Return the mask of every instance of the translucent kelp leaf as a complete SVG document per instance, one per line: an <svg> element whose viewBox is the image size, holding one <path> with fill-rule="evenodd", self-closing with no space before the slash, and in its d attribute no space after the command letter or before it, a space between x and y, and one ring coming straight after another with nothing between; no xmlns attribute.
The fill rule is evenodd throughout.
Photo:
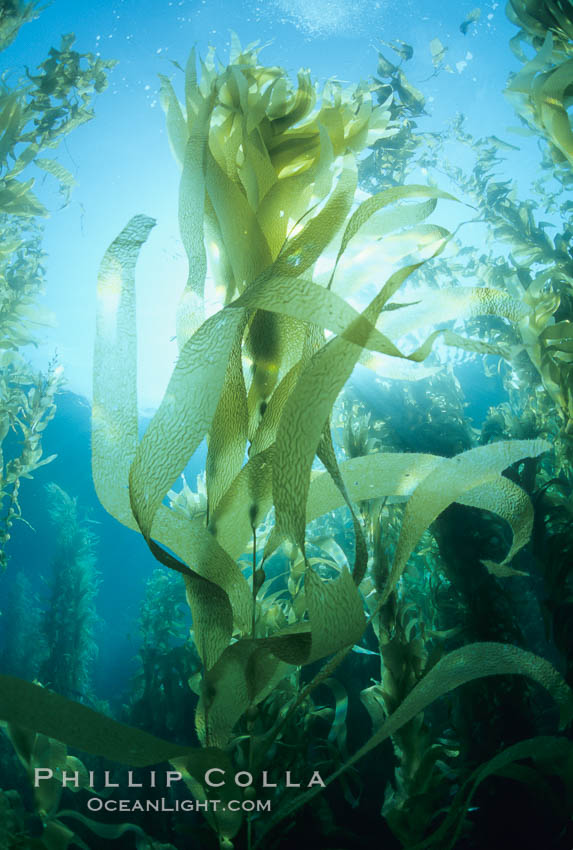
<svg viewBox="0 0 573 850"><path fill-rule="evenodd" d="M67 204L69 200L71 191L76 184L75 178L62 164L55 160L42 158L35 158L36 165L52 175L57 179L60 185L60 191L64 198L64 203Z"/></svg>
<svg viewBox="0 0 573 850"><path fill-rule="evenodd" d="M32 192L31 189L34 184L33 178L23 183L13 179L0 180L0 213L28 216L47 216L48 211Z"/></svg>
<svg viewBox="0 0 573 850"><path fill-rule="evenodd" d="M351 499L355 502L377 498L396 497L406 499L424 478L438 467L443 458L434 455L413 453L392 453L380 452L350 459L340 463L340 471ZM341 494L330 477L325 471L314 475L311 481L308 496L306 520L309 522L343 505L344 501Z"/></svg>
<svg viewBox="0 0 573 850"><path fill-rule="evenodd" d="M183 167L188 134L188 127L180 105L172 85L169 79L163 75L159 75L161 83L160 94L160 101L166 116L166 124L169 142L174 157L181 168Z"/></svg>
<svg viewBox="0 0 573 850"><path fill-rule="evenodd" d="M311 321L324 329L340 335L349 341L381 353L396 356L401 356L396 346L342 298L331 291L307 279L286 277L273 274L270 278L266 277L252 284L244 294L233 302L232 307L257 308L279 313L304 321Z"/></svg>
<svg viewBox="0 0 573 850"><path fill-rule="evenodd" d="M362 365L376 372L377 377L403 381L416 382L431 377L439 372L440 366L429 367L409 360L399 360L393 357L379 354L367 353L361 357L360 362Z"/></svg>
<svg viewBox="0 0 573 850"><path fill-rule="evenodd" d="M372 499L404 499L411 495L426 477L437 470L448 459L428 454L380 452L350 459L340 463L340 471L351 499L356 502ZM533 523L533 508L526 492L508 478L498 475L487 483L460 494L456 501L461 504L494 512L508 523L512 531L513 541L510 550L500 565L485 561L487 567L499 574L499 567L504 566L506 575L518 574L505 567L520 549L529 541ZM307 523L343 505L344 499L328 474L322 471L311 480L307 505Z"/></svg>
<svg viewBox="0 0 573 850"><path fill-rule="evenodd" d="M512 481L503 475L493 481L477 487L464 494L458 501L462 504L494 512L505 520L511 526L513 537L512 544L506 556L500 564L490 561L483 561L489 571L500 577L504 577L512 575L526 575L526 573L512 569L507 566L517 552L527 544L530 538L533 526L534 514L533 507L527 493Z"/></svg>
<svg viewBox="0 0 573 850"><path fill-rule="evenodd" d="M233 621L236 628L244 632L249 628L251 609L251 593L246 580L237 564L219 544L212 534L206 529L202 517L192 522L183 514L169 509L162 504L154 517L151 535L176 555L179 561L156 547L155 554L165 565L181 573L188 582L189 604L193 607L193 591L189 584L199 578L215 585L223 591L223 597L211 588L214 595L211 601L211 609L207 608L203 616L213 619L218 645L224 648L231 634ZM193 620L200 619L200 614L197 609ZM192 565L192 570L184 565ZM200 636L196 639L200 646ZM210 605L207 598L205 604Z"/></svg>
<svg viewBox="0 0 573 850"><path fill-rule="evenodd" d="M187 342L181 351L163 399L138 447L130 473L130 491L132 507L142 531L146 537L150 536L154 516L165 496L199 445L212 422L219 399L231 352L243 320L243 311L226 308L208 319Z"/></svg>
<svg viewBox="0 0 573 850"><path fill-rule="evenodd" d="M293 391L299 376L303 364L300 360L284 376L272 394L264 414L253 436L249 453L252 457L271 446L275 441L278 428L283 409L287 399Z"/></svg>
<svg viewBox="0 0 573 850"><path fill-rule="evenodd" d="M400 200L412 198L426 197L432 199L441 198L451 200L457 200L454 196L433 187L417 185L393 187L378 193L362 202L358 208L351 216L346 227L330 279L331 286L338 264L350 241L374 214L386 206ZM412 220L408 216L407 207L400 211L403 217L399 226L405 226L411 223L416 223L419 219Z"/></svg>
<svg viewBox="0 0 573 850"><path fill-rule="evenodd" d="M398 39L397 39L392 42L387 42L381 39L381 43L395 51L404 61L409 61L412 57L414 53L414 50L412 46Z"/></svg>
<svg viewBox="0 0 573 850"><path fill-rule="evenodd" d="M309 655L303 663L310 663L333 653L342 648L358 642L366 626L362 601L352 577L347 569L343 568L335 580L322 581L311 567L307 567L305 573L305 596L308 608L311 636L311 643Z"/></svg>
<svg viewBox="0 0 573 850"><path fill-rule="evenodd" d="M240 470L244 460L247 437L248 417L246 390L242 365L242 334L238 331L233 349L232 349L223 386L211 427L206 466L206 475L209 513L215 509L221 498Z"/></svg>
<svg viewBox="0 0 573 850"><path fill-rule="evenodd" d="M227 754L213 747L201 748L189 747L170 742L133 727L118 722L86 706L72 701L38 685L10 676L0 675L0 719L7 722L13 722L47 736L55 745L59 742L89 754L134 767L146 767L174 760L192 774L201 785L207 797L225 800L236 799L237 789L233 782L228 782L214 790L204 784L205 771L214 767L222 771L221 775L230 777L233 772L231 761Z"/></svg>
<svg viewBox="0 0 573 850"><path fill-rule="evenodd" d="M196 715L196 726L199 739L211 746L223 747L227 745L235 725L250 705L255 705L263 699L271 688L292 669L291 665L283 663L264 646L257 641L245 639L237 642L227 648L217 663L207 674Z"/></svg>
<svg viewBox="0 0 573 850"><path fill-rule="evenodd" d="M446 458L415 489L406 506L401 529L389 578L379 604L384 604L393 590L405 567L409 557L425 530L449 504L460 499L467 491L487 484L498 477L504 469L525 457L535 457L551 448L550 444L543 440L521 441L499 441L469 450L452 458ZM496 512L495 504L500 495L492 488L492 510ZM485 492L481 507L485 507ZM508 496L507 492L501 494L502 499ZM512 510L509 505L502 510Z"/></svg>
<svg viewBox="0 0 573 850"><path fill-rule="evenodd" d="M57 776L58 772L66 768L67 754L67 748L64 744L45 735L34 731L14 722L10 722L5 725L4 730L14 748L15 752L31 780L36 768L46 768L52 770L55 775L40 784L34 788L34 801L37 809L43 813L56 811L62 792L62 785Z"/></svg>
<svg viewBox="0 0 573 850"><path fill-rule="evenodd" d="M324 127L318 126L318 149L314 162L301 174L295 174L289 177L282 177L276 181L260 204L257 214L261 227L274 258L278 255L288 234L291 223L299 220L307 211L314 201L327 196L331 189L334 178L334 156L333 145L328 133Z"/></svg>
<svg viewBox="0 0 573 850"><path fill-rule="evenodd" d="M546 137L558 159L565 159L573 166L573 134L568 113L569 93L573 77L573 62L571 58L564 59L561 53L554 49L555 37L559 34L557 27L553 33L549 27L540 27L536 21L532 21L534 29L544 41L534 57L510 80L506 90L508 97L512 100L517 111L530 127L534 127Z"/></svg>
<svg viewBox="0 0 573 850"><path fill-rule="evenodd" d="M406 107L417 113L424 112L425 98L421 91L417 89L414 85L410 83L404 73L398 69L394 84L402 102Z"/></svg>
<svg viewBox="0 0 573 850"><path fill-rule="evenodd" d="M360 354L360 347L366 344L368 331L363 321L374 322L384 307L406 279L421 264L414 264L401 269L392 275L353 325L355 346L340 337L336 337L316 352L302 371L295 389L286 402L277 433L275 461L273 471L273 500L276 510L276 524L265 548L265 555L272 551L282 536L290 537L304 551L304 538L306 503L312 462L324 427L337 396L352 372ZM427 352L417 351L407 357L413 360L423 360ZM434 256L442 250L448 240L444 240L436 250Z"/></svg>
<svg viewBox="0 0 573 850"><path fill-rule="evenodd" d="M339 747L343 752L346 748L346 721L348 709L348 694L344 685L334 678L330 678L325 680L322 684L328 687L332 691L335 702L335 709L332 724L328 736L328 741L337 742Z"/></svg>
<svg viewBox="0 0 573 850"><path fill-rule="evenodd" d="M395 341L405 334L422 327L427 327L455 319L466 319L481 315L497 315L516 322L522 320L529 311L526 305L502 291L486 287L457 287L434 290L430 292L419 291L415 292L416 302L392 313L385 312L378 323L383 332Z"/></svg>
<svg viewBox="0 0 573 850"><path fill-rule="evenodd" d="M257 217L240 188L231 180L207 149L206 189L217 219L225 251L232 269L236 284L240 293L267 268L272 264L273 258Z"/></svg>
<svg viewBox="0 0 573 850"><path fill-rule="evenodd" d="M184 347L170 383L180 394L176 399L167 393L158 412L164 416L181 402L183 408L174 410L175 419L164 422L156 415L142 445L138 447L138 419L136 385L135 300L133 273L137 255L154 222L142 215L133 219L109 248L102 262L98 282L98 308L94 362L94 395L92 433L92 460L94 483L101 503L114 517L132 529L141 530L154 554L165 565L182 573L186 578L190 602L195 620L198 648L207 666L211 666L227 644L233 629L233 605L237 626L245 626L248 587L239 569L204 528L196 524L191 528L177 515L161 505L170 485L163 492L166 476L154 476L157 469L164 470L161 452L169 450L169 435L178 443L177 427L187 425L187 414L194 425L184 432L191 444L183 440L182 452L171 456L172 462L181 460L180 472L203 437L214 414L241 311L216 315ZM209 389L198 380L197 394L180 390L180 383L198 372L216 384ZM180 562L151 540L151 534L185 562ZM211 330L221 358L213 360L213 351L209 351ZM150 443L154 446L155 460L146 454ZM194 406L191 413L186 413L185 398ZM141 468L148 477L144 484L139 476ZM193 564L195 573L184 565ZM150 470L144 466L151 459Z"/></svg>
<svg viewBox="0 0 573 850"><path fill-rule="evenodd" d="M469 28L472 23L476 22L480 19L481 15L481 9L477 7L472 9L461 24L459 28L462 34L466 35Z"/></svg>
<svg viewBox="0 0 573 850"><path fill-rule="evenodd" d="M383 77L392 75L396 69L396 66L386 59L383 54L379 50L378 55L378 62L377 73Z"/></svg>
<svg viewBox="0 0 573 850"><path fill-rule="evenodd" d="M74 784L68 786L73 793L79 792L79 790L91 788L89 772L81 760L73 756L67 756L66 763L66 769L71 772L77 774L77 786Z"/></svg>
<svg viewBox="0 0 573 850"><path fill-rule="evenodd" d="M359 586L366 572L368 561L368 548L361 524L354 510L343 479L341 475L332 440L330 421L330 417L323 430L317 450L317 456L323 464L332 480L341 494L350 512L353 525L355 545L355 555L352 573L354 583Z"/></svg>
<svg viewBox="0 0 573 850"><path fill-rule="evenodd" d="M177 311L177 337L180 350L204 319L204 287L207 268L203 224L205 208L205 163L206 159L213 98L201 102L200 108L191 125L185 147L182 172L179 190L179 228L188 263L188 275L186 285Z"/></svg>
<svg viewBox="0 0 573 850"><path fill-rule="evenodd" d="M59 821L55 820L48 820L44 828L42 836L42 845L49 850L66 850L72 843L83 849L87 847L81 839Z"/></svg>
<svg viewBox="0 0 573 850"><path fill-rule="evenodd" d="M351 208L357 184L357 171L354 156L346 156L343 161L343 169L333 191L321 210L306 223L298 234L287 241L275 263L274 268L275 273L285 275L301 275L316 262L343 224Z"/></svg>
<svg viewBox="0 0 573 850"><path fill-rule="evenodd" d="M147 841L147 836L143 829L137 825L132 823L113 824L100 822L86 816L80 812L72 810L62 810L57 813L58 821L63 818L67 820L77 821L87 828L95 835L106 840L114 840L129 832L133 832L142 839ZM77 842L77 837L72 834L72 838ZM72 785L71 790L74 790Z"/></svg>
<svg viewBox="0 0 573 850"><path fill-rule="evenodd" d="M96 333L94 364L92 423L92 471L95 488L101 504L115 518L130 528L138 529L131 511L128 486L129 469L136 452L138 438L137 365L134 270L140 249L155 224L153 219L141 215L133 218L110 246L103 258L98 275Z"/></svg>
<svg viewBox="0 0 573 850"><path fill-rule="evenodd" d="M274 454L274 445L251 457L248 462L240 471L224 495L210 519L209 529L232 558L237 558L244 552L248 540L252 537L253 521L261 522L272 506L272 462Z"/></svg>
<svg viewBox="0 0 573 850"><path fill-rule="evenodd" d="M329 342L313 356L301 374L293 393L286 401L277 434L275 462L273 466L273 499L276 509L276 525L265 552L274 547L277 536L284 535L293 539L304 553L304 539L306 504L312 462L324 427L336 398L351 374L360 354L359 345L366 343L368 335L368 327L357 327L356 346L338 336ZM375 321L383 306L417 266L409 266L392 275L361 316L360 320Z"/></svg>
<svg viewBox="0 0 573 850"><path fill-rule="evenodd" d="M444 47L440 39L436 37L430 41L430 50L433 64L435 68L439 68L443 64L448 48Z"/></svg>
<svg viewBox="0 0 573 850"><path fill-rule="evenodd" d="M528 676L545 688L558 705L560 712L560 727L564 727L573 717L573 694L563 678L547 660L513 645L489 642L471 644L448 653L434 666L412 690L397 709L363 747L354 754L344 768L348 768L388 737L392 735L405 723L421 711L434 700L465 683L484 676L516 674Z"/></svg>
<svg viewBox="0 0 573 850"><path fill-rule="evenodd" d="M0 675L0 717L3 721L15 723L29 730L33 730L81 751L134 767L143 767L163 762L178 756L196 756L203 764L208 765L209 751L199 750L166 741L143 731L118 722L84 705L72 701L43 687L15 677ZM217 763L226 762L226 756L216 751L210 751Z"/></svg>
<svg viewBox="0 0 573 850"><path fill-rule="evenodd" d="M437 204L437 198L431 198L423 202L417 203L402 203L394 204L382 208L376 212L360 227L359 236L365 246L369 240L377 240L386 235L407 227L412 227L425 221L436 208ZM353 250L358 240L354 237ZM357 245L359 253L361 248Z"/></svg>

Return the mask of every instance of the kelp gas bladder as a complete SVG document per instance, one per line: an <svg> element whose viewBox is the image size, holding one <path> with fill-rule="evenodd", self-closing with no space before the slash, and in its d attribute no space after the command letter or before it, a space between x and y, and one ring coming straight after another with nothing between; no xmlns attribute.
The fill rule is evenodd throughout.
<svg viewBox="0 0 573 850"><path fill-rule="evenodd" d="M241 50L235 43L228 68L217 68L209 56L198 80L193 53L185 71L185 104L181 107L168 80L162 83L171 146L182 168L178 218L190 269L177 316L179 355L163 400L141 441L138 437L134 270L139 250L155 222L136 215L112 244L102 262L99 278L93 414L93 476L100 501L113 517L143 535L156 559L183 575L193 619L194 642L203 664L203 685L195 720L202 749L182 748L125 726L17 679L5 680L0 716L18 715L26 725L85 750L129 764L146 765L170 758L186 775L192 792L203 798L211 793L202 780L206 769L215 766L232 776L231 746L234 727L247 711L252 712L295 668L337 653L339 657L360 639L367 624L360 587L369 559L360 522L352 512L356 540L354 569L342 568L335 579L325 579L305 557L306 522L344 503L391 494L410 496L393 567L381 603L389 596L426 526L454 499L495 511L509 522L515 537L510 556L527 541L531 525L530 503L523 491L500 475L510 463L548 450L544 441L497 443L448 459L417 455L376 455L377 476L365 476L359 493L352 461L337 465L328 425L332 406L364 349L413 362L424 360L442 329L433 332L419 349L405 356L384 330L385 308L402 284L427 257L438 254L449 240L447 231L433 225L433 243L416 262L392 273L360 314L343 297L356 281L351 257L370 252L373 270L381 267L373 227L379 210L401 203L400 226L420 222L420 205L408 203L423 198L428 216L439 198L455 200L429 185L392 188L355 205L356 154L384 134L394 133L385 104L374 106L367 87L346 90L328 83L319 100L307 73L301 73L294 91L283 69L260 66L256 49ZM438 696L476 676L510 672L529 675L543 684L560 704L564 721L571 715L571 695L559 676L544 659L492 642L458 650L438 665L356 757L376 745ZM304 590L281 600L284 624L275 628L261 595L268 558L287 539L304 555ZM205 436L208 440L206 516L167 507L164 499ZM494 313L515 321L528 309L502 292L481 288L464 292L466 313ZM241 814L218 810L208 816L226 847L240 829ZM259 773L277 729L267 731L249 751L249 772ZM204 292L208 266L222 305L205 319ZM250 583L235 559L245 552L250 537L254 544ZM447 342L490 351L496 347L449 335ZM217 800L237 798L235 786L216 789ZM316 479L310 467L318 454L327 471ZM257 542L264 541L263 560L257 560Z"/></svg>

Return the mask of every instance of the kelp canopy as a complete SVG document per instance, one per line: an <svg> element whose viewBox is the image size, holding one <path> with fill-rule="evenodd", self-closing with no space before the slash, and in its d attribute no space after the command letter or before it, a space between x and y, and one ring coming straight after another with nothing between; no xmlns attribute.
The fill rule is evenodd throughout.
<svg viewBox="0 0 573 850"><path fill-rule="evenodd" d="M447 245L452 236L442 227L422 224L440 200L456 199L429 184L393 187L357 203L357 155L380 138L396 132L387 101L376 106L368 86L347 89L329 82L319 96L305 71L294 89L283 69L260 65L256 47L242 51L235 42L228 67L218 67L210 54L198 75L193 52L185 70L185 103L180 104L169 80L163 79L163 99L172 149L181 167L178 222L190 269L177 315L178 358L161 405L139 441L134 269L138 255L155 222L137 215L110 246L100 268L93 408L93 475L100 502L119 521L142 534L157 560L183 575L193 619L193 638L203 665L203 683L195 720L202 750L171 745L14 679L7 685L2 716L11 716L26 699L26 724L83 749L141 766L169 758L188 771L190 787L200 798L209 792L200 786L205 768L229 763L237 721L254 711L294 669L334 655L326 670L332 671L391 597L411 555L429 524L454 501L495 512L510 525L514 541L502 563L488 566L511 572L508 562L530 537L533 511L527 493L501 473L510 465L550 449L544 440L500 441L446 459L426 454L379 454L338 463L329 424L333 405L364 351L416 364L429 356L435 339L483 353L507 354L493 342L465 338L420 317L416 305L401 305L392 300L406 279ZM403 726L434 699L462 683L487 674L522 673L540 682L559 703L563 724L570 719L573 703L569 689L547 661L515 647L489 642L460 648L437 664L365 746L341 770ZM394 559L383 587L374 587L369 571L369 544L354 502L393 497L408 497ZM345 503L350 509L355 540L353 565L327 578L306 554L307 522ZM469 317L486 314L504 317L519 328L533 327L533 308L502 291L484 287L433 291L433 309ZM205 512L181 510L182 498L169 492L204 438L208 439ZM407 266L392 270L380 251L379 236L398 228L424 243ZM269 559L280 546L289 566L292 592L281 600L280 617L266 594ZM249 742L249 768L256 772L278 732L277 726ZM224 843L241 828L240 813L210 816ZM418 324L435 328L413 352L400 348L403 331ZM360 314L347 299L361 281L367 267L371 300ZM213 280L218 307L209 315L205 297L207 280ZM252 542L252 565L244 570L237 561ZM385 282L379 278L383 266L391 272ZM312 470L317 456L324 470ZM288 806L290 813L307 798Z"/></svg>

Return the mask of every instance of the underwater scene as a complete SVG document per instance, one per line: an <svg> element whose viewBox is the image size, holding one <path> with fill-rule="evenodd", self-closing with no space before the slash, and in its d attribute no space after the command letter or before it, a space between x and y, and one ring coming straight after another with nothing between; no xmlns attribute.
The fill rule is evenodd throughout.
<svg viewBox="0 0 573 850"><path fill-rule="evenodd" d="M573 6L570 0L470 0L100 0L0 0L0 850L290 850L305 844L318 850L573 850Z"/></svg>

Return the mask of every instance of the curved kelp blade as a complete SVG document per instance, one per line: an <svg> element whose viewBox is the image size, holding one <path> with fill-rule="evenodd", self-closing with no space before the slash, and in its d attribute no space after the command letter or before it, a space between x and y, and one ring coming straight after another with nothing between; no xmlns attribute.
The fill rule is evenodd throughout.
<svg viewBox="0 0 573 850"><path fill-rule="evenodd" d="M534 513L533 506L527 493L510 479L503 476L499 477L493 481L475 488L463 494L458 502L465 505L494 512L508 523L512 531L513 538L511 546L505 558L499 563L488 561L483 562L490 572L499 577L508 577L514 575L527 575L527 573L510 568L508 565L516 553L528 543L533 529Z"/></svg>
<svg viewBox="0 0 573 850"><path fill-rule="evenodd" d="M244 461L248 427L248 417L247 396L242 364L242 334L239 328L231 352L223 385L210 431L206 469L206 480L209 516L215 508L223 495L239 472Z"/></svg>
<svg viewBox="0 0 573 850"><path fill-rule="evenodd" d="M519 441L499 441L472 449L452 458L447 458L419 484L408 501L404 513L401 530L389 578L378 607L388 599L401 575L412 552L426 529L452 502L457 501L467 492L495 480L508 466L526 457L535 457L552 448L545 440Z"/></svg>
<svg viewBox="0 0 573 850"><path fill-rule="evenodd" d="M440 456L411 453L385 453L381 452L351 459L340 463L340 471L350 498L356 502L372 499L406 499L432 473L448 460ZM516 574L506 566L520 549L529 541L533 524L533 510L530 499L525 491L505 476L497 474L484 485L479 485L460 494L455 502L493 512L506 521L512 530L513 542L507 555L499 565L488 561L486 565L492 572L502 566L506 568L506 575ZM345 500L328 474L324 472L313 477L310 485L307 506L307 523L343 505Z"/></svg>
<svg viewBox="0 0 573 850"><path fill-rule="evenodd" d="M210 522L210 529L222 547L233 558L239 558L252 535L253 505L258 522L262 521L272 506L272 472L276 447L271 446L250 459L237 476L221 501ZM355 503L375 499L406 500L426 478L448 459L435 455L415 453L380 452L343 461L338 466L349 499ZM488 483L461 493L455 501L465 505L491 511L507 521L514 537L512 547L499 566L487 561L488 570L508 564L517 552L528 542L531 533L533 513L531 503L525 491L509 479L497 473ZM343 492L327 471L311 474L306 513L306 524L347 504ZM274 541L278 546L282 538L277 536Z"/></svg>
<svg viewBox="0 0 573 850"><path fill-rule="evenodd" d="M99 270L97 292L96 337L95 342L92 423L92 465L94 485L101 504L117 520L133 529L139 528L131 512L128 488L129 469L136 453L138 438L137 377L137 354L134 271L140 249L155 224L155 220L139 214L131 220L106 251Z"/></svg>
<svg viewBox="0 0 573 850"><path fill-rule="evenodd" d="M369 752L393 735L410 720L423 711L435 700L466 683L485 676L498 675L526 675L548 691L559 707L561 729L573 719L573 693L563 678L547 660L512 645L492 642L470 644L453 651L441 659L412 690L396 710L361 748L338 770L325 780L327 785L331 783ZM267 828L255 846L260 846L268 831L309 801L318 793L317 789L312 789L285 805L275 817L268 822Z"/></svg>
<svg viewBox="0 0 573 850"><path fill-rule="evenodd" d="M315 324L361 346L377 352L401 358L401 353L392 342L345 300L333 292L305 278L295 278L273 273L253 283L242 296L232 303L231 307L257 308L279 313L305 322L310 320Z"/></svg>
<svg viewBox="0 0 573 850"><path fill-rule="evenodd" d="M428 291L420 291L415 293L416 302L393 312L384 312L379 324L385 335L396 341L403 335L422 327L428 327L456 319L468 319L483 315L496 315L514 322L522 320L528 314L528 308L524 303L513 298L506 292L488 287L450 287L441 289Z"/></svg>
<svg viewBox="0 0 573 850"><path fill-rule="evenodd" d="M134 832L138 837L147 841L148 837L142 828L135 824L131 823L111 824L113 823L102 823L73 810L63 810L58 812L58 820L65 819L78 822L89 829L93 834L108 841L120 838L128 832Z"/></svg>
<svg viewBox="0 0 573 850"><path fill-rule="evenodd" d="M274 454L274 445L253 456L244 465L219 503L216 510L210 519L209 528L211 533L215 535L220 545L233 558L238 558L245 550L245 546L252 536L254 516L257 522L262 521L272 506L272 466Z"/></svg>
<svg viewBox="0 0 573 850"><path fill-rule="evenodd" d="M181 351L163 399L138 448L129 475L131 505L142 532L146 538L150 537L154 518L169 489L174 483L201 442L213 420L221 392L231 353L243 320L243 311L225 308L206 320L187 342Z"/></svg>
<svg viewBox="0 0 573 850"><path fill-rule="evenodd" d="M340 492L350 513L353 525L355 544L355 557L352 573L354 582L358 587L364 577L368 563L368 548L361 524L353 508L343 479L341 475L332 440L330 425L330 420L328 420L323 430L320 442L317 448L317 455Z"/></svg>
<svg viewBox="0 0 573 850"><path fill-rule="evenodd" d="M257 641L246 639L237 642L228 647L211 670L207 674L195 718L198 736L201 741L211 746L226 747L229 742L234 726L248 708L264 699L276 684L294 668L283 662Z"/></svg>
<svg viewBox="0 0 573 850"><path fill-rule="evenodd" d="M330 288L339 262L351 240L376 212L397 201L407 199L425 197L431 199L439 198L457 201L458 199L448 193L433 187L421 185L411 185L409 186L393 187L378 193L363 201L350 218L345 229L329 283ZM399 226L405 226L416 222L416 212L411 213L413 218L409 218L407 212L402 211L402 216Z"/></svg>
<svg viewBox="0 0 573 850"><path fill-rule="evenodd" d="M573 693L561 675L546 659L513 645L491 642L470 644L448 653L431 669L408 695L396 710L373 735L366 744L356 752L342 769L345 770L393 734L406 723L435 700L465 683L484 676L516 674L528 676L546 689L559 707L561 729L573 719Z"/></svg>
<svg viewBox="0 0 573 850"><path fill-rule="evenodd" d="M239 293L261 273L272 264L273 258L257 217L240 188L233 182L207 150L206 186L209 198L216 217L226 254L228 258Z"/></svg>
<svg viewBox="0 0 573 850"><path fill-rule="evenodd" d="M94 372L93 443L93 471L96 490L103 505L118 520L133 529L142 531L153 553L161 563L186 575L193 614L197 622L198 648L207 667L212 665L228 643L232 633L234 620L241 629L245 624L248 587L237 565L223 552L209 533L202 527L185 528L176 515L161 504L166 493L202 439L215 413L230 354L242 319L242 310L222 311L207 321L187 343L181 352L164 399L141 444L137 444L138 420L136 386L137 370L134 269L138 251L154 223L151 219L137 215L110 247L102 262L98 283L98 309ZM182 564L151 539L151 535L183 560Z"/></svg>
<svg viewBox="0 0 573 850"><path fill-rule="evenodd" d="M310 219L299 233L287 241L275 263L275 270L280 274L297 276L308 270L318 259L344 223L352 205L357 183L357 174L354 156L346 156L343 161L343 170L330 196L318 214Z"/></svg>
<svg viewBox="0 0 573 850"><path fill-rule="evenodd" d="M188 275L186 284L177 312L177 338L180 350L197 328L202 324L204 317L204 287L207 270L207 261L204 243L205 173L209 128L213 103L213 96L204 101L202 99L200 109L191 124L186 142L179 191L179 228L188 263Z"/></svg>

